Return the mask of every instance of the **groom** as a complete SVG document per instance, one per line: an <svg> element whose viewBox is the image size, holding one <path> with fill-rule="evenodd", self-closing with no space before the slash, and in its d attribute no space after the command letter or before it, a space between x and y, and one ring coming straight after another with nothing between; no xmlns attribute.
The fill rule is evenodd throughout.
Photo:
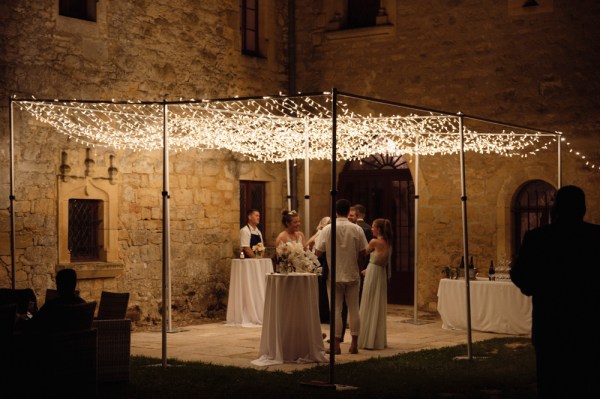
<svg viewBox="0 0 600 399"><path fill-rule="evenodd" d="M348 308L352 340L349 350L353 354L358 353L357 341L360 328L359 311L359 297L360 275L357 262L360 254L365 255L368 244L362 228L347 219L350 208L350 202L345 199L341 199L336 202L336 259L335 312L335 327L334 348L335 354L341 354L340 346L342 335L342 305L345 299ZM315 247L317 257L326 252L328 265L333 265L331 261L331 224L325 226L317 239ZM328 293L331 304L331 272L328 279Z"/></svg>

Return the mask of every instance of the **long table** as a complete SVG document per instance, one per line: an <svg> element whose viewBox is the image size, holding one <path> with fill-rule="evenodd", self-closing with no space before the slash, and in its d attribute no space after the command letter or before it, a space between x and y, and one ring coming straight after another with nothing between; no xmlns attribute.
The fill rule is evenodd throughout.
<svg viewBox="0 0 600 399"><path fill-rule="evenodd" d="M264 312L264 321L262 329L258 358L252 361L253 365L265 366L290 362L300 363L319 362L327 362L324 351L324 346L320 323L318 301L318 279L316 274L308 273L292 273L288 274L267 274L267 282Z"/></svg>
<svg viewBox="0 0 600 399"><path fill-rule="evenodd" d="M470 291L471 327L474 330L507 334L531 334L531 297L524 296L517 287L510 281L469 280ZM442 328L467 330L466 289L464 279L441 279L438 288L438 301L437 308L442 320Z"/></svg>
<svg viewBox="0 0 600 399"><path fill-rule="evenodd" d="M266 275L273 272L272 262L270 258L249 258L245 259L232 259L229 291L226 321L226 325L248 327L261 327L263 320L263 316L265 297Z"/></svg>

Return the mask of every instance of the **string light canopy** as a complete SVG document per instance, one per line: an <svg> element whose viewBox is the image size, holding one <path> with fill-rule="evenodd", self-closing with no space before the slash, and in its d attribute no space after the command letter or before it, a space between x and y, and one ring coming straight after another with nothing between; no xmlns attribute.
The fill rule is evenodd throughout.
<svg viewBox="0 0 600 399"><path fill-rule="evenodd" d="M139 151L163 149L164 127L167 127L169 150L181 151L191 149L223 149L242 154L253 160L268 162L279 162L295 159L331 159L332 93L323 93L202 100L187 100L156 102L12 99L19 109L26 111L40 121L50 125L63 134L88 146L102 146ZM462 124L464 139L464 150L485 154L526 157L545 149L562 137L558 132L539 131L458 114L453 114L338 92L336 108L337 160L361 160L373 154L396 156L411 154L431 155L460 153L460 128Z"/></svg>

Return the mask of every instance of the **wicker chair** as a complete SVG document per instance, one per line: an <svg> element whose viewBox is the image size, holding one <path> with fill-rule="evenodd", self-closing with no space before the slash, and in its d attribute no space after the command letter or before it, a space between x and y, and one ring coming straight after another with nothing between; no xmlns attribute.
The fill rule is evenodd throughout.
<svg viewBox="0 0 600 399"><path fill-rule="evenodd" d="M16 384L22 388L22 397L35 397L45 395L53 397L97 397L97 331L92 326L93 317L96 307L96 301L79 304L56 304L43 315L44 319L38 327L15 336L15 344L18 355L14 357ZM33 318L40 317L41 312Z"/></svg>
<svg viewBox="0 0 600 399"><path fill-rule="evenodd" d="M4 305L0 303L0 381L5 382L9 382L12 377L12 360L14 352L13 336L15 328L17 312L17 305L13 303Z"/></svg>
<svg viewBox="0 0 600 399"><path fill-rule="evenodd" d="M130 363L131 320L125 319L129 297L129 293L119 293L103 291L101 295L100 303L98 311L98 316L93 322L93 327L98 331L98 380L102 382L111 381L129 381Z"/></svg>
<svg viewBox="0 0 600 399"><path fill-rule="evenodd" d="M97 319L101 320L124 319L126 315L129 298L129 293L119 293L106 291L102 291L98 311Z"/></svg>

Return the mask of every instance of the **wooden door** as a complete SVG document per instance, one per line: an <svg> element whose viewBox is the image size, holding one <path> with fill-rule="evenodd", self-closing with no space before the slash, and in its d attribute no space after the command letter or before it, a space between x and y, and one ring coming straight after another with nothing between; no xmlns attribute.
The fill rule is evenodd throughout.
<svg viewBox="0 0 600 399"><path fill-rule="evenodd" d="M366 222L370 223L377 218L385 218L391 220L394 236L392 263L392 275L388 289L388 303L413 305L414 300L413 296L414 290L414 187L411 174L404 159L400 157L373 156L358 162L347 162L340 175L338 189L338 198L347 198L352 204L361 203L367 208Z"/></svg>
<svg viewBox="0 0 600 399"><path fill-rule="evenodd" d="M247 224L247 211L250 209L257 209L260 213L260 222L258 226L264 238L268 237L267 231L265 230L265 226L267 226L267 219L265 203L266 194L265 189L265 182L257 181L240 181L240 228Z"/></svg>

